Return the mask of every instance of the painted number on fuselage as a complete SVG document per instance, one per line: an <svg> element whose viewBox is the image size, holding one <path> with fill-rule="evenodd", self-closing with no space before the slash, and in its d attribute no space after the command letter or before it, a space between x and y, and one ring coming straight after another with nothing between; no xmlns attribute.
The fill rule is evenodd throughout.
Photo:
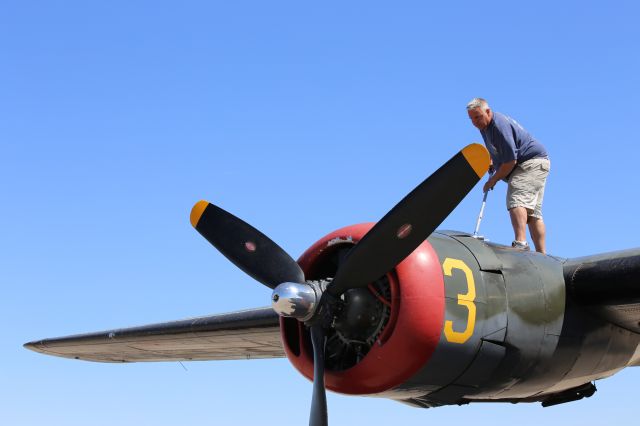
<svg viewBox="0 0 640 426"><path fill-rule="evenodd" d="M445 276L451 277L454 269L464 272L468 289L466 294L457 294L457 300L458 304L467 308L468 312L465 331L455 331L453 328L453 321L449 320L445 321L444 332L446 340L452 343L464 344L472 335L474 330L476 318L476 306L474 302L476 295L475 283L472 271L462 260L450 258L446 258L443 263L443 271Z"/></svg>

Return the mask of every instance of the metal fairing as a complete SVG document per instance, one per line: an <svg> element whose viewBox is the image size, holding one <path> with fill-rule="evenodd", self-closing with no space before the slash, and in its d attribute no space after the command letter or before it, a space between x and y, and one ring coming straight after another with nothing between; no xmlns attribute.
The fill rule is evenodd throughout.
<svg viewBox="0 0 640 426"><path fill-rule="evenodd" d="M508 381L497 385L504 388L492 395L478 394L468 399L519 400L534 400L543 401L551 395L584 385L594 380L610 376L628 364L640 342L640 336L606 321L565 295L565 283L562 271L563 260L534 254L523 255L509 248L492 245L491 247L503 262L503 273L507 287L509 323L506 342L508 350L505 360L499 371L505 375ZM532 266L526 267L525 256ZM529 274L533 279L526 280L527 270ZM540 346L531 345L537 339ZM545 324L544 329L540 334L541 324Z"/></svg>
<svg viewBox="0 0 640 426"><path fill-rule="evenodd" d="M511 248L487 243L472 238L467 234L443 231L428 238L443 265L448 258L460 259L472 271L476 290L476 319L473 335L463 343L453 342L443 333L431 360L409 380L395 389L395 398L411 405L426 407L474 402L526 402L541 401L547 405L564 402L591 395L595 390L591 381L609 376L638 360L639 335L606 321L587 308L566 297L562 259L517 251ZM445 320L453 320L454 330L463 328L470 311L459 304L460 295L466 293L469 285L464 274L455 273L450 277L445 276L446 311Z"/></svg>
<svg viewBox="0 0 640 426"><path fill-rule="evenodd" d="M427 407L458 403L467 395L474 394L492 383L499 367L506 354L506 347L505 343L508 319L505 281L502 275L493 271L500 263L485 244L479 243L484 255L478 251L475 256L457 237L435 232L428 240L437 252L441 265L451 264L453 258L455 266L445 278L445 321L451 321L450 333L442 332L438 346L430 361L415 375L396 389L393 397L409 404ZM464 270L464 264L471 273L475 290L475 297L471 298L475 309L475 313L465 304L460 304L470 292L470 280ZM468 330L472 328L472 334L467 337L457 334ZM487 270L483 270L476 256L481 259Z"/></svg>
<svg viewBox="0 0 640 426"><path fill-rule="evenodd" d="M492 399L515 398L525 398L537 394L547 386L550 379L548 372L555 362L554 355L557 348L564 320L565 294L561 264L556 259L542 255L525 253L500 246L490 246L503 263L502 274L506 283L508 327L505 343L508 350L500 369L501 374L494 378L494 388L474 396L476 397Z"/></svg>

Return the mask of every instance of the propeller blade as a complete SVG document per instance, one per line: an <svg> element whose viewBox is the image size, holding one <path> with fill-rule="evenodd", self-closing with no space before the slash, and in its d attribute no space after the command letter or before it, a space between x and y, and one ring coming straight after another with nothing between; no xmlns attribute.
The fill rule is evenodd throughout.
<svg viewBox="0 0 640 426"><path fill-rule="evenodd" d="M313 346L314 356L314 376L312 401L309 422L309 426L328 426L328 421L327 405L326 396L326 392L324 384L324 356L326 344L326 338L324 330L320 325L313 325L311 328L311 338Z"/></svg>
<svg viewBox="0 0 640 426"><path fill-rule="evenodd" d="M489 153L482 144L470 144L454 156L418 186L385 215L350 251L327 290L331 295L338 296L351 288L365 287L393 268L421 244L447 217L488 170L490 162Z"/></svg>
<svg viewBox="0 0 640 426"><path fill-rule="evenodd" d="M206 201L201 200L193 206L190 217L191 223L195 229L233 263L249 275L264 285L273 289L282 282L290 282L305 283L304 273L299 266L285 251L274 242L255 228L228 212Z"/></svg>

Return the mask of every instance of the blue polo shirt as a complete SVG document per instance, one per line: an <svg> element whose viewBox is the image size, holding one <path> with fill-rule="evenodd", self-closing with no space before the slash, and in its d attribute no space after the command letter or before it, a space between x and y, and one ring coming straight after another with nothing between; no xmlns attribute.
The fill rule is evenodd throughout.
<svg viewBox="0 0 640 426"><path fill-rule="evenodd" d="M548 157L545 147L530 134L517 122L513 119L505 115L498 112L493 112L493 118L489 125L483 130L479 130L482 136L485 144L491 156L496 171L503 163L515 160L519 163L535 158L544 158Z"/></svg>

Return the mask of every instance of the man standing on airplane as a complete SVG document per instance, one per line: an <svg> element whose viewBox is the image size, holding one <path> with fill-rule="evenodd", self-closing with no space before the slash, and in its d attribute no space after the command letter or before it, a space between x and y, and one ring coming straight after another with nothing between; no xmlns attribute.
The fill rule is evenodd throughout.
<svg viewBox="0 0 640 426"><path fill-rule="evenodd" d="M550 163L547 152L543 145L531 136L518 122L503 114L491 110L486 100L481 98L475 98L467 104L468 115L475 127L479 129L492 160L491 169L495 172L483 186L484 193L493 188L499 180L504 180L508 183L507 198L507 208L509 212L515 236L512 246L524 250L530 250L526 239L526 225L528 224L531 237L537 251L544 254L546 250L545 242L546 230L542 217L542 204L546 180L550 169Z"/></svg>

